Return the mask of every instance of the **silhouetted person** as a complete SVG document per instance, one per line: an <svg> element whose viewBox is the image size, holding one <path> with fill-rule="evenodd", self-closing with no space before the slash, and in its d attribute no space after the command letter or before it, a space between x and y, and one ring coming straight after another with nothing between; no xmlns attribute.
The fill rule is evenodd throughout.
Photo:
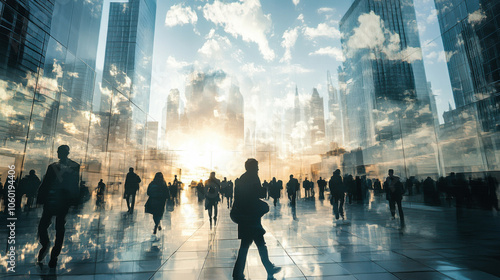
<svg viewBox="0 0 500 280"><path fill-rule="evenodd" d="M344 181L345 188L347 192L348 200L349 204L352 204L353 197L355 193L356 185L355 187L355 182L352 175L345 174L343 183Z"/></svg>
<svg viewBox="0 0 500 280"><path fill-rule="evenodd" d="M424 180L423 187L424 203L430 205L437 205L436 198L435 199L436 193L435 184L434 180L430 177L428 177Z"/></svg>
<svg viewBox="0 0 500 280"><path fill-rule="evenodd" d="M296 201L297 191L300 191L300 185L297 179L292 176L294 175L290 175L290 179L287 184L287 191L288 197L291 202L291 206L293 207L296 205Z"/></svg>
<svg viewBox="0 0 500 280"><path fill-rule="evenodd" d="M153 234L156 234L158 230L162 229L160 222L165 211L166 200L170 197L170 193L163 176L162 172L157 172L153 180L149 185L147 190L147 194L149 197L146 203L146 213L152 214L155 225L154 226Z"/></svg>
<svg viewBox="0 0 500 280"><path fill-rule="evenodd" d="M228 210L231 206L232 208L233 201L233 197L234 185L232 181L230 179L227 184L226 191L225 189L224 194L226 198L228 206Z"/></svg>
<svg viewBox="0 0 500 280"><path fill-rule="evenodd" d="M177 178L177 175L174 175L174 179L172 183L169 187L170 195L171 199L175 200L178 196L179 188L179 182Z"/></svg>
<svg viewBox="0 0 500 280"><path fill-rule="evenodd" d="M491 207L492 207L497 210L495 211L500 211L499 209L497 193L498 186L498 182L496 178L490 175L488 175L486 179L487 186L488 190L488 195L487 193L490 203Z"/></svg>
<svg viewBox="0 0 500 280"><path fill-rule="evenodd" d="M61 251L64 239L66 216L71 205L77 204L79 197L79 175L80 165L68 158L70 150L69 146L65 145L60 145L57 151L59 161L49 165L38 192L37 203L44 205L41 219L38 228L38 234L42 247L39 252L37 260L40 264L48 252L50 242L47 229L51 223L52 217L56 215L56 234L54 246L53 246L49 263L49 268L55 268L57 264L57 259Z"/></svg>
<svg viewBox="0 0 500 280"><path fill-rule="evenodd" d="M222 198L221 199L221 203L223 204L224 199L226 190L228 186L228 182L226 177L224 177L224 178L220 183L220 194Z"/></svg>
<svg viewBox="0 0 500 280"><path fill-rule="evenodd" d="M262 186L264 189L264 194L265 192L264 198L268 199L269 195L269 184L265 179L263 183L262 182Z"/></svg>
<svg viewBox="0 0 500 280"><path fill-rule="evenodd" d="M314 185L314 183L311 179L310 184L310 197L313 198L314 198L315 194Z"/></svg>
<svg viewBox="0 0 500 280"><path fill-rule="evenodd" d="M377 178L373 180L373 184L374 190L376 193L380 193L382 189L382 186L380 180Z"/></svg>
<svg viewBox="0 0 500 280"><path fill-rule="evenodd" d="M333 207L333 211L337 220L341 217L345 220L344 212L345 192L345 188L344 183L341 176L341 172L338 168L333 172L333 176L330 178L329 183L330 195L331 193L330 202Z"/></svg>
<svg viewBox="0 0 500 280"><path fill-rule="evenodd" d="M363 200L362 195L363 191L362 190L362 186L363 184L361 178L358 176L356 176L355 179L355 187L356 185L355 194L355 200L363 202L361 201Z"/></svg>
<svg viewBox="0 0 500 280"><path fill-rule="evenodd" d="M132 214L134 210L136 193L139 189L139 185L141 181L140 177L135 173L134 172L134 168L130 167L129 170L128 174L126 176L125 184L124 189L125 187L125 192L124 197L126 200L128 211L128 213Z"/></svg>
<svg viewBox="0 0 500 280"><path fill-rule="evenodd" d="M34 200L37 194L38 189L40 186L41 182L37 175L36 174L35 170L30 170L28 175L26 176L20 181L19 186L21 188L21 192L25 194L27 198L26 210L27 209L31 209L33 205Z"/></svg>
<svg viewBox="0 0 500 280"><path fill-rule="evenodd" d="M307 177L306 177L304 181L303 182L303 188L305 192L305 198L309 198L310 196L310 182Z"/></svg>
<svg viewBox="0 0 500 280"><path fill-rule="evenodd" d="M457 217L461 217L463 213L463 208L466 204L469 192L469 185L464 173L457 173L456 175L456 179L454 183L454 190L453 192L456 199L456 211Z"/></svg>
<svg viewBox="0 0 500 280"><path fill-rule="evenodd" d="M327 183L324 179L323 180L321 176L317 182L319 190L319 199L324 199L325 197L324 198L324 193Z"/></svg>
<svg viewBox="0 0 500 280"><path fill-rule="evenodd" d="M210 177L205 183L205 207L208 212L211 229L212 227L212 216L213 214L213 219L215 226L217 223L218 207L218 203L220 200L219 194L220 192L220 181L215 176L215 172L211 172Z"/></svg>
<svg viewBox="0 0 500 280"><path fill-rule="evenodd" d="M196 188L198 199L199 202L203 201L204 197L205 199L204 189L204 185L202 180L200 179L199 183L197 184Z"/></svg>
<svg viewBox="0 0 500 280"><path fill-rule="evenodd" d="M258 162L254 159L248 159L245 163L246 172L236 181L235 191L234 210L247 217L244 222L238 223L238 237L241 241L237 259L233 271L233 279L245 279L244 270L247 256L250 245L255 242L262 262L268 274L268 279L273 279L273 275L282 269L273 265L269 259L268 251L265 244L264 235L266 232L262 226L261 222L262 212L259 208L264 202L259 199L264 197L264 192L258 174Z"/></svg>
<svg viewBox="0 0 500 280"><path fill-rule="evenodd" d="M413 187L415 179L415 177L413 176L409 176L411 177L407 179L405 183L405 187L408 192L408 195L411 196L413 195Z"/></svg>
<svg viewBox="0 0 500 280"><path fill-rule="evenodd" d="M273 197L273 203L276 208L277 202L278 202L281 195L281 192L282 186L280 186L278 182L274 176L273 178L269 184L269 195L272 199Z"/></svg>
<svg viewBox="0 0 500 280"><path fill-rule="evenodd" d="M96 188L96 205L99 206L104 202L104 196L106 188L106 186L102 179L100 179L100 180L97 187Z"/></svg>
<svg viewBox="0 0 500 280"><path fill-rule="evenodd" d="M389 169L388 174L389 175L384 183L384 188L386 191L386 198L389 202L390 211L393 219L395 218L395 205L397 203L401 227L404 227L405 225L404 215L402 207L402 197L404 192L402 183L399 177L395 176L393 169Z"/></svg>

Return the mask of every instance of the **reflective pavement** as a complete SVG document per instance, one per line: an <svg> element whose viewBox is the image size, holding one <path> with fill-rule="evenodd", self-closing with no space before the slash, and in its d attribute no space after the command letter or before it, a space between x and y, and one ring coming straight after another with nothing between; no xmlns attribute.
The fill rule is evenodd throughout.
<svg viewBox="0 0 500 280"><path fill-rule="evenodd" d="M265 237L272 262L284 269L274 277L281 279L500 279L500 218L493 212L467 209L459 219L454 208L429 207L417 203L403 202L407 227L401 231L397 220L391 220L387 204L383 196L376 197L372 197L366 204L346 204L346 221L335 221L328 201L299 199L295 214L284 199L278 207L273 207L270 200L270 211L262 221L267 233ZM163 230L152 236L153 226L152 216L144 213L145 194L140 192L136 205L136 211L131 215L126 214L126 205L119 192L106 195L105 207L96 207L95 196L80 209L71 210L67 218L65 242L56 271L50 271L46 265L42 268L35 265L35 257L39 249L36 232L41 210L37 209L22 214L17 223L16 236L18 259L15 273L6 273L5 251L1 252L0 278L13 279L213 279L230 279L238 248L237 227L230 219L227 204L219 205L219 223L211 230L203 203L198 203L194 191L186 190L181 193L180 201L173 212L166 212L162 221ZM266 274L259 257L256 247L252 245L248 258L245 274L249 279L266 279ZM5 215L1 214L1 237L6 236ZM50 229L52 245L55 232L53 223Z"/></svg>

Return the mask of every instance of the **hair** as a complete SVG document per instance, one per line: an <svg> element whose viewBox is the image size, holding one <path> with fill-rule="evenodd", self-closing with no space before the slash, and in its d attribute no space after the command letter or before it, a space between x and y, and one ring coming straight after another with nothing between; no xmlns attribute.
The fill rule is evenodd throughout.
<svg viewBox="0 0 500 280"><path fill-rule="evenodd" d="M129 172L133 172L134 170L133 166L132 168L131 166L129 169Z"/></svg>
<svg viewBox="0 0 500 280"><path fill-rule="evenodd" d="M393 169L389 169L388 172L391 173L391 172L394 173L394 170Z"/></svg>
<svg viewBox="0 0 500 280"><path fill-rule="evenodd" d="M153 181L160 182L165 182L164 179L162 172L157 172L155 175L154 179L153 180Z"/></svg>
<svg viewBox="0 0 500 280"><path fill-rule="evenodd" d="M341 172L340 169L336 169L334 172L334 174L339 174L340 176Z"/></svg>
<svg viewBox="0 0 500 280"><path fill-rule="evenodd" d="M245 169L248 171L257 171L258 169L258 162L257 160L253 158L249 158L245 163Z"/></svg>
<svg viewBox="0 0 500 280"><path fill-rule="evenodd" d="M58 151L63 151L69 154L70 150L70 147L67 145L61 145L58 147Z"/></svg>
<svg viewBox="0 0 500 280"><path fill-rule="evenodd" d="M36 174L35 169L34 171L33 169L29 171L30 176L31 175L35 175Z"/></svg>

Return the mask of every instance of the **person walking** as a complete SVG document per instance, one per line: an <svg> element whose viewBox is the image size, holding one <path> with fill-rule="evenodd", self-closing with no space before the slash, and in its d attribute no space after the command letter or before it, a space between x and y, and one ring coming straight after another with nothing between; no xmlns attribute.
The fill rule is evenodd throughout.
<svg viewBox="0 0 500 280"><path fill-rule="evenodd" d="M330 202L332 205L336 220L338 220L341 216L344 221L345 218L344 213L345 191L345 187L341 175L341 171L337 168L333 173L333 176L329 179L330 198Z"/></svg>
<svg viewBox="0 0 500 280"><path fill-rule="evenodd" d="M273 178L269 184L269 195L272 199L273 197L273 204L276 208L277 203L279 200L281 193L282 185L280 189L280 186L278 182L277 182L275 177L273 177Z"/></svg>
<svg viewBox="0 0 500 280"><path fill-rule="evenodd" d="M391 214L393 219L395 219L395 206L397 203L399 215L401 227L404 228L405 226L405 222L404 215L402 207L402 197L404 192L402 183L399 177L394 176L394 170L389 168L388 175L389 175L384 183L384 188L386 191L386 199L388 200Z"/></svg>
<svg viewBox="0 0 500 280"><path fill-rule="evenodd" d="M157 234L157 230L162 230L160 222L165 211L166 200L170 197L170 193L163 176L162 172L157 172L153 180L149 185L147 190L147 194L149 197L145 205L145 212L153 215L154 227L153 234Z"/></svg>
<svg viewBox="0 0 500 280"><path fill-rule="evenodd" d="M321 176L317 182L319 190L319 199L323 199L325 198L324 196L324 192L327 185L327 183L324 179L323 180Z"/></svg>
<svg viewBox="0 0 500 280"><path fill-rule="evenodd" d="M220 192L220 181L215 176L215 172L211 172L210 177L205 183L205 208L208 212L210 223L210 228L212 228L212 214L213 216L213 222L216 226L217 222L218 208L218 203L220 200L219 194Z"/></svg>
<svg viewBox="0 0 500 280"><path fill-rule="evenodd" d="M238 224L238 237L241 241L237 259L233 271L233 279L238 280L245 279L244 272L248 251L251 244L255 242L262 262L268 275L268 279L274 279L273 275L281 270L281 267L277 267L270 261L268 252L264 238L265 231L261 223L261 217L270 210L266 202L259 199L265 197L265 191L262 186L258 174L258 162L254 159L248 159L245 163L246 172L235 182L235 191L234 204L232 212L238 216L243 217Z"/></svg>
<svg viewBox="0 0 500 280"><path fill-rule="evenodd" d="M226 191L225 189L224 194L226 197L228 206L228 210L233 204L233 199L234 185L232 181L230 179L227 184Z"/></svg>
<svg viewBox="0 0 500 280"><path fill-rule="evenodd" d="M38 234L40 243L42 246L38 254L37 261L40 266L43 260L47 254L50 244L48 229L51 223L52 217L56 216L56 231L55 242L50 255L49 267L54 269L57 265L57 260L62 248L65 230L66 216L70 206L78 204L79 194L79 177L80 165L68 158L70 147L66 145L60 145L57 151L59 161L49 165L38 192L37 200L37 204L43 204L43 212L38 227Z"/></svg>
<svg viewBox="0 0 500 280"><path fill-rule="evenodd" d="M41 182L37 175L36 174L35 170L30 170L28 175L24 177L24 178L20 180L19 187L21 188L21 192L26 195L27 199L26 207L24 208L28 210L32 208L34 200L37 194L38 189L41 183Z"/></svg>
<svg viewBox="0 0 500 280"><path fill-rule="evenodd" d="M134 168L130 167L129 169L129 173L126 175L125 186L124 185L125 190L124 197L126 200L128 211L126 211L130 214L132 214L134 210L136 193L139 189L139 185L141 181L141 178L135 173L134 172Z"/></svg>
<svg viewBox="0 0 500 280"><path fill-rule="evenodd" d="M288 197L291 202L290 202L292 207L295 207L296 203L297 190L298 191L300 191L300 185L297 179L292 176L294 175L290 175L290 179L287 184L287 191Z"/></svg>

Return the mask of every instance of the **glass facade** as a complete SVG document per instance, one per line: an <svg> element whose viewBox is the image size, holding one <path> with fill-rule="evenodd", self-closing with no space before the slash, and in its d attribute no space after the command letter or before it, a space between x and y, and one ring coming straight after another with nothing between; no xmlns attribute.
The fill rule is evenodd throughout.
<svg viewBox="0 0 500 280"><path fill-rule="evenodd" d="M7 178L7 165L15 164L18 176L25 176L32 168L41 178L49 163L57 160L56 150L59 145L67 144L71 147L70 158L82 165L81 178L89 186L96 185L100 178L114 182L122 182L128 167L135 166L141 175L145 171L144 160L147 147L145 126L148 118L149 90L151 59L147 62L146 56L136 56L128 65L133 69L149 69L149 71L136 71L135 77L142 74L147 80L134 86L142 95L134 97L141 102L132 101L129 92L117 86L114 80L104 80L96 86L96 60L103 1L2 1L0 7L1 20L0 33L0 81L1 85L0 134L0 156L3 164L0 168L2 182ZM140 32L139 39L150 44L139 45L138 53L151 55L154 18L147 17L146 22L138 25L146 32ZM147 5L142 4L150 15L155 11L154 1L148 1ZM130 32L135 39L137 31ZM138 24L136 20L128 25Z"/></svg>
<svg viewBox="0 0 500 280"><path fill-rule="evenodd" d="M356 152L346 155L343 162L345 170L352 174L384 175L390 165L406 176L409 174L438 175L436 136L434 120L436 114L431 105L431 97L428 91L420 44L419 35L413 1L403 0L380 1L364 0L356 0L352 5L340 22L340 31L344 34L342 38L342 49L346 59L343 66L339 71L339 84L343 108L346 145ZM363 39L374 32L376 37L367 39L375 41L368 42ZM362 153L361 159L357 153Z"/></svg>

